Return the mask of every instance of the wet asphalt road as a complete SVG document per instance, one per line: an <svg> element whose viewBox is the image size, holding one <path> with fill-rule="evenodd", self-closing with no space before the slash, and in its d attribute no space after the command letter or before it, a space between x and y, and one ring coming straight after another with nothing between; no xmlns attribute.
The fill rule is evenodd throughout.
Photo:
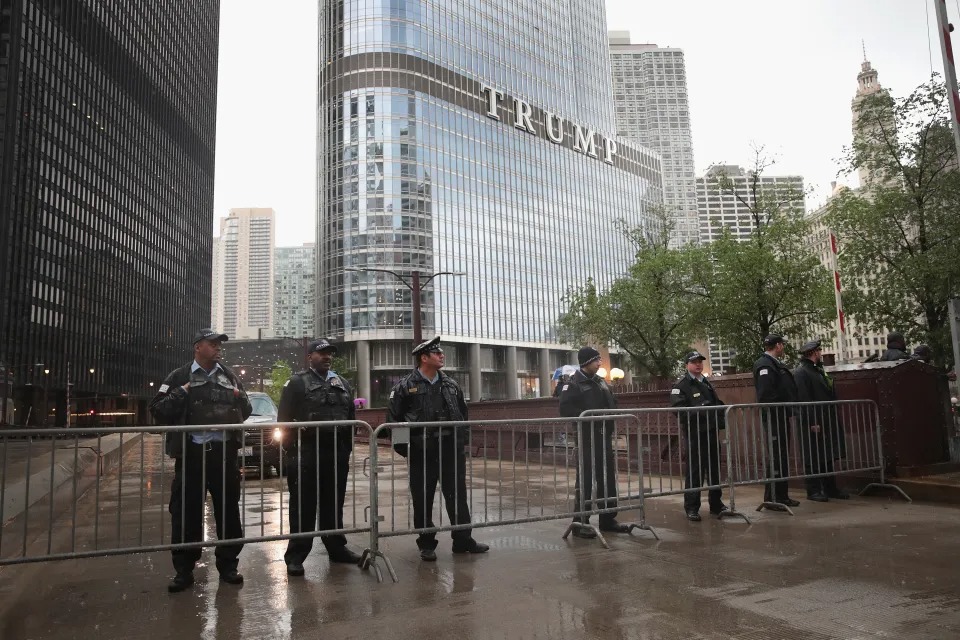
<svg viewBox="0 0 960 640"><path fill-rule="evenodd" d="M165 590L172 569L166 552L11 566L0 569L0 636L3 640L87 638L426 638L569 638L638 639L725 638L751 639L960 638L960 508L905 503L888 496L820 504L803 501L795 516L749 510L760 501L760 489L738 489L737 501L754 522L749 526L736 519L690 523L683 518L680 496L647 500L648 521L662 537L659 543L645 532L609 537L610 551L595 541L561 538L566 525L557 521L477 529L474 536L493 547L487 556L452 556L448 534L440 534L439 562L421 564L412 537L386 538L381 545L395 565L401 582L377 584L374 572L328 562L319 542L306 565L306 578L287 578L282 557L286 542L248 544L241 555L242 587L220 584L208 549L191 591L172 595ZM51 548L91 549L95 536L100 547L157 542L170 521L163 508L169 468L161 483L156 443L148 440L142 449L130 453L121 475L103 481L98 510L87 493L77 511L58 520L78 523L75 539L54 536ZM282 480L247 479L244 518L248 536L279 531ZM357 515L346 518L361 525L366 497L361 473L356 475ZM357 551L367 546L367 535L347 536ZM46 546L42 531L36 531L37 545Z"/></svg>

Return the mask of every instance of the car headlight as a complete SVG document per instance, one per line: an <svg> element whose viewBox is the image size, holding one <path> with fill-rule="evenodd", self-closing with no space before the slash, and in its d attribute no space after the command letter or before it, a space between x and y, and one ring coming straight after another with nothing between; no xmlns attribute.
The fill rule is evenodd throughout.
<svg viewBox="0 0 960 640"><path fill-rule="evenodd" d="M273 433L273 437L274 441L278 442L282 440L283 436L283 430L279 427L274 429Z"/></svg>

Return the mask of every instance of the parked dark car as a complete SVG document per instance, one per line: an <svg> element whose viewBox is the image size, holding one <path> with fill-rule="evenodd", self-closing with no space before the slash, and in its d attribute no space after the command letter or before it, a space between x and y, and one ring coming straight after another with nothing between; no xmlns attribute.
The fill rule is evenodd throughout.
<svg viewBox="0 0 960 640"><path fill-rule="evenodd" d="M241 464L245 475L255 475L280 474L282 450L280 441L282 430L276 426L278 411L272 400L265 392L247 392L254 411L244 423L254 428L245 430L245 436L240 456Z"/></svg>

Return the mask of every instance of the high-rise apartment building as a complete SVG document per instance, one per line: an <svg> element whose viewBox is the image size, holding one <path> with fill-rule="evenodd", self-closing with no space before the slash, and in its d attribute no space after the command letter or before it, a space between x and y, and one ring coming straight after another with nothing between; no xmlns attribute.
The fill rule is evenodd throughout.
<svg viewBox="0 0 960 640"><path fill-rule="evenodd" d="M225 245L223 239L219 236L214 236L213 241L212 274L211 301L211 314L210 327L216 327L220 325L224 317L225 308L224 277L225 261L224 257Z"/></svg>
<svg viewBox="0 0 960 640"><path fill-rule="evenodd" d="M792 203L792 207L799 212L803 212L805 207L804 182L801 176L779 176L765 175L755 176L753 172L736 165L712 165L696 182L701 238L704 242L711 242L719 237L724 229L729 229L734 237L747 238L757 228L750 210L757 205L757 196L785 203ZM721 182L724 177L729 180L730 187L726 190Z"/></svg>
<svg viewBox="0 0 960 640"><path fill-rule="evenodd" d="M164 3L32 0L0 1L0 421L62 424L68 415L110 408L104 420L138 420L135 398L152 395L165 374L188 357L192 334L209 319L211 245L216 113L219 4L216 0L171 0Z"/></svg>
<svg viewBox="0 0 960 640"><path fill-rule="evenodd" d="M631 44L629 31L612 31L608 33L610 52L617 134L640 145L659 152L661 156L664 188L664 206L675 216L676 224L672 244L676 246L699 241L699 226L696 193L696 182L684 53L678 48L660 47L655 44Z"/></svg>
<svg viewBox="0 0 960 640"><path fill-rule="evenodd" d="M232 338L249 339L272 335L274 308L274 251L275 227L274 210L267 208L241 208L230 210L229 215L220 219L220 235L217 239L216 259L223 261L213 266L213 273L220 275L220 280L212 287L222 295L212 308L222 312L222 316L212 316L212 325Z"/></svg>
<svg viewBox="0 0 960 640"><path fill-rule="evenodd" d="M805 208L802 176L785 176L757 175L736 165L714 165L709 168L704 176L698 177L696 183L700 225L700 238L703 243L715 241L726 228L737 239L747 239L757 227L751 211L757 204L757 199L771 199L778 202L789 203L799 212L803 212ZM716 372L724 372L731 364L730 353L714 340L710 339L710 359L711 369Z"/></svg>
<svg viewBox="0 0 960 640"><path fill-rule="evenodd" d="M307 243L300 247L284 247L276 248L274 254L274 319L273 332L275 336L285 336L297 338L307 337L314 338L316 298L316 252L314 243Z"/></svg>
<svg viewBox="0 0 960 640"><path fill-rule="evenodd" d="M570 362L570 348L557 337L557 321L565 311L564 292L593 278L602 287L629 266L634 251L618 229L618 218L637 228L651 223L650 208L663 202L660 155L616 137L604 0L568 0L557 5L535 2L444 0L401 1L388 3L321 4L318 116L317 334L335 337L357 370L359 394L383 403L396 380L411 369L414 325L410 284L413 270L422 273L421 323L424 336L443 335L448 371L459 379L471 400L550 394L550 375L558 365Z"/></svg>

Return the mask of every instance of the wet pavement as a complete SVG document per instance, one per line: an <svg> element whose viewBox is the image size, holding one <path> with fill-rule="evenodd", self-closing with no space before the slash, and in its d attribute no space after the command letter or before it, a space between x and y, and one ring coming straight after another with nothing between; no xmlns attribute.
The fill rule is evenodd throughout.
<svg viewBox="0 0 960 640"><path fill-rule="evenodd" d="M737 489L737 504L753 522L705 517L702 523L686 521L679 496L647 499L647 519L663 540L638 531L634 536L608 535L609 551L594 540L562 539L567 522L552 521L477 529L474 536L493 547L486 556L452 556L448 534L440 534L439 562L421 563L412 536L382 539L381 546L395 565L401 582L377 584L374 572L328 562L320 542L307 562L305 578L287 578L283 559L284 541L248 544L241 555L242 588L219 583L208 549L193 589L177 595L165 592L171 570L168 552L61 561L0 568L0 636L3 640L87 638L389 638L585 638L655 640L698 638L777 639L960 638L960 566L956 552L960 539L960 508L906 502L884 496L821 504L804 501L794 516L750 509L761 500L761 488ZM76 532L33 543L51 549L106 547L158 542L166 526L163 488L171 478L152 440L131 454L118 477L104 479L96 509L89 495L59 522L78 522ZM281 518L281 479L246 479L244 517L248 535L277 533ZM346 519L363 525L363 474L356 474L357 514ZM355 550L368 546L366 534L347 536Z"/></svg>

